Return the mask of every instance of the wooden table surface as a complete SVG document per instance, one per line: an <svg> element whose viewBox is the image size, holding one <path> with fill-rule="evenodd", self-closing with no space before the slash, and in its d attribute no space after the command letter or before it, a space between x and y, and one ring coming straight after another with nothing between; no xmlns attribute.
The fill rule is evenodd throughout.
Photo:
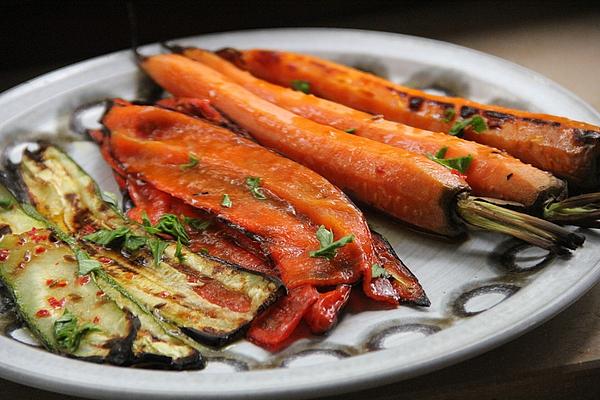
<svg viewBox="0 0 600 400"><path fill-rule="evenodd" d="M478 399L563 399L569 397L575 399L600 399L600 284L552 320L516 340L478 357L430 374L404 382L352 394L326 398L332 400L385 399L408 398L418 400L459 399L463 400ZM544 74L571 90L600 110L600 19L597 14L550 22L544 22L514 29L503 27L492 27L487 31L476 34L449 35L445 40L494 54L518 63ZM0 379L0 399L23 400L37 399L58 400L75 400L76 398L38 390ZM380 15L378 29L395 31L393 15ZM347 26L353 26L353 21L349 18Z"/></svg>

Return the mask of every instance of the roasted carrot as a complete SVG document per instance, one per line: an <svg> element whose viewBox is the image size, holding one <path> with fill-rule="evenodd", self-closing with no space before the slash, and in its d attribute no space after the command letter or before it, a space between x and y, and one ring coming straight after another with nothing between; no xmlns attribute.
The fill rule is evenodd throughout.
<svg viewBox="0 0 600 400"><path fill-rule="evenodd" d="M446 147L445 159L468 157L472 160L468 168L462 172L475 195L500 199L521 203L529 210L541 213L543 206L556 199L561 199L566 191L564 182L547 173L493 148L438 132L432 132L379 118L374 119L372 115L299 91L286 88L258 79L211 52L193 48L180 49L182 55L213 68L261 98L311 120L357 135L385 143L431 157Z"/></svg>
<svg viewBox="0 0 600 400"><path fill-rule="evenodd" d="M312 56L266 50L250 50L240 51L226 49L218 53L260 78L288 87L294 82L302 82L315 95L370 113L383 115L387 119L400 122L422 129L462 134L464 138L504 150L520 160L552 173L583 189L600 187L600 127L555 116L522 111L478 103L464 99L438 96L396 84L368 73ZM488 124L476 130L469 126L459 130L460 125L472 121L473 117L480 118Z"/></svg>
<svg viewBox="0 0 600 400"><path fill-rule="evenodd" d="M370 232L362 214L339 190L315 173L227 130L179 113L152 107L126 106L112 108L103 120L110 133L110 151L129 174L140 174L145 181L239 229L261 242L261 246L279 269L284 283L291 288L301 285L333 285L356 282L362 277L365 290L370 297L386 302L411 301L417 304L429 304L415 277L389 274L401 282L396 284L389 279L371 279L371 265L379 263L379 253L375 252ZM337 238L352 236L352 243L348 243L330 257L310 254L320 248L316 233L319 225L332 229ZM411 296L400 296L394 289L409 282L413 285ZM189 165L193 155L197 161L193 165ZM224 194L228 194L229 204L224 202ZM397 258L398 268L405 268ZM250 177L255 186L251 186Z"/></svg>
<svg viewBox="0 0 600 400"><path fill-rule="evenodd" d="M361 201L404 221L440 234L451 235L465 231L464 220L473 225L514 235L546 248L567 247L574 248L582 243L583 237L542 220L511 211L468 197L469 188L466 182L446 168L420 155L319 124L296 115L256 96L209 67L178 55L168 54L149 57L141 62L142 68L162 87L177 96L207 98L217 108L251 134L257 141L318 172Z"/></svg>

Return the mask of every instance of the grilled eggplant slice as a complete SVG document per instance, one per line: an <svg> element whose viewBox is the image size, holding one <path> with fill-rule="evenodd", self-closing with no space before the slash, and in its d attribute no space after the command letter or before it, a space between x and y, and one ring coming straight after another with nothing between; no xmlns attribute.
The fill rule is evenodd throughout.
<svg viewBox="0 0 600 400"><path fill-rule="evenodd" d="M20 167L20 173L28 193L42 215L64 230L75 236L80 244L91 254L104 261L101 269L147 309L158 314L166 321L181 328L184 332L196 340L210 345L221 346L236 338L261 310L272 303L284 290L279 281L274 278L255 273L214 258L195 254L184 247L169 243L147 233L141 225L125 219L114 207L103 201L97 185L74 161L56 147L48 146L34 154L26 152ZM116 249L113 243L95 243L89 240L89 233L101 231L108 232L128 232L138 243L137 249Z"/></svg>
<svg viewBox="0 0 600 400"><path fill-rule="evenodd" d="M177 329L156 319L152 314L141 309L135 301L128 299L109 277L100 271L86 275L80 275L77 261L68 245L55 238L54 233L41 221L30 216L22 209L9 191L0 185L0 202L4 205L0 211L0 221L6 232L12 232L0 239L0 277L15 298L20 314L32 331L49 350L75 357L122 365L132 364L175 369L198 369L205 365L196 345L185 344L188 340L184 335L176 336ZM55 334L56 326L65 325L80 336L67 337L68 347L62 346ZM79 345L75 346L74 340L79 340Z"/></svg>

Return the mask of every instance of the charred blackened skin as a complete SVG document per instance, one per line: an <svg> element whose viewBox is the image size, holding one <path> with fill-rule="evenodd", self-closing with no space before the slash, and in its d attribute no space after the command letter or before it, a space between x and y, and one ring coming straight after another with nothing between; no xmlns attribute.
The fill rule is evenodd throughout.
<svg viewBox="0 0 600 400"><path fill-rule="evenodd" d="M600 139L600 132L591 130L585 130L577 128L573 128L573 137L576 142L584 144L596 144Z"/></svg>
<svg viewBox="0 0 600 400"><path fill-rule="evenodd" d="M460 111L460 114L462 118L468 118L478 113L478 110L475 108L468 106L463 106Z"/></svg>
<svg viewBox="0 0 600 400"><path fill-rule="evenodd" d="M492 111L484 111L484 116L485 116L492 119L507 120L515 120L514 116L513 116L509 114Z"/></svg>
<svg viewBox="0 0 600 400"><path fill-rule="evenodd" d="M411 111L415 111L415 112L420 110L424 100L422 97L414 96L410 98L409 103L409 107Z"/></svg>
<svg viewBox="0 0 600 400"><path fill-rule="evenodd" d="M233 48L223 48L216 51L216 54L225 59L229 61L238 67L242 69L246 69L241 52Z"/></svg>
<svg viewBox="0 0 600 400"><path fill-rule="evenodd" d="M510 180L514 174L513 173L509 173L506 177L507 180Z"/></svg>
<svg viewBox="0 0 600 400"><path fill-rule="evenodd" d="M115 365L128 365L134 362L133 347L133 343L136 337L141 324L140 320L125 308L124 310L131 325L131 330L127 337L120 339L111 340L106 345L110 347L110 351L106 358L108 362Z"/></svg>

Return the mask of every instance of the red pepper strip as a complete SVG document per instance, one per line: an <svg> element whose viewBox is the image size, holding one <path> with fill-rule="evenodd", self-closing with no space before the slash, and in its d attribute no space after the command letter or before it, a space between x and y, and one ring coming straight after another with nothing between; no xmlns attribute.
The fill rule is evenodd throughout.
<svg viewBox="0 0 600 400"><path fill-rule="evenodd" d="M347 302L350 296L351 286L347 285L340 285L334 290L324 293L320 293L318 299L304 316L304 320L308 325L313 333L325 333L335 326L337 322L339 313Z"/></svg>
<svg viewBox="0 0 600 400"><path fill-rule="evenodd" d="M208 220L212 223L205 230L199 231L191 229L187 230L190 237L190 249L195 252L201 252L206 251L211 255L241 266L248 269L272 275L278 275L277 270L264 259L253 253L237 245L232 237L238 233L219 223L208 215L186 204L180 200L164 192L160 191L151 185L129 177L127 187L132 200L136 206L127 213L131 219L141 222L143 213L147 214L152 223L156 223L162 214L171 214L204 220Z"/></svg>
<svg viewBox="0 0 600 400"><path fill-rule="evenodd" d="M263 314L257 317L252 323L247 336L249 340L272 351L277 349L293 332L300 322L306 313L319 298L319 294L313 286L305 285L290 290L288 295L280 299L277 303L272 306Z"/></svg>
<svg viewBox="0 0 600 400"><path fill-rule="evenodd" d="M372 231L373 243L379 259L379 265L385 269L391 276L391 278L378 278L374 279L369 283L365 280L365 284L370 284L374 293L388 293L388 296L395 295L399 302L408 303L423 306L429 306L430 302L418 280L398 257L391 246L384 237L376 232Z"/></svg>

